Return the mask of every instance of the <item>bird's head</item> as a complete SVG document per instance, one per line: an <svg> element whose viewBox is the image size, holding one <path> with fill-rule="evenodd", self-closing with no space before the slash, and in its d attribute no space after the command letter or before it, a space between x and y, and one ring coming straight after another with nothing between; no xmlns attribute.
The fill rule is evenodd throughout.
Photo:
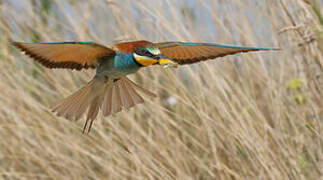
<svg viewBox="0 0 323 180"><path fill-rule="evenodd" d="M133 53L133 56L136 62L143 66L148 66L156 64L158 64L164 67L174 67L176 68L178 64L171 59L161 54L160 50L157 48L149 47L138 47L140 48L136 48Z"/></svg>

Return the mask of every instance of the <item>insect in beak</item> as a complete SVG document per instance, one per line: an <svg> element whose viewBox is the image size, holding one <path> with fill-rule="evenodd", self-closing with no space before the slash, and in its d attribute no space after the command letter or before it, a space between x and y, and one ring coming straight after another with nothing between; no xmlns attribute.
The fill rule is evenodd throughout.
<svg viewBox="0 0 323 180"><path fill-rule="evenodd" d="M175 62L169 58L165 56L161 55L159 57L161 58L158 60L159 64L165 68L170 67L178 68L176 67L178 67L178 63Z"/></svg>

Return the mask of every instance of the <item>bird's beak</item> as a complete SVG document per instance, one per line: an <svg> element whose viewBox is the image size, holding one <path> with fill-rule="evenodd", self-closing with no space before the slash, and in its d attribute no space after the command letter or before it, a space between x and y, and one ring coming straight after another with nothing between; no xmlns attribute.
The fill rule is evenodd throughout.
<svg viewBox="0 0 323 180"><path fill-rule="evenodd" d="M160 55L160 60L159 58L158 63L162 66L166 68L167 67L173 67L177 68L178 65L179 64L169 58L163 55Z"/></svg>

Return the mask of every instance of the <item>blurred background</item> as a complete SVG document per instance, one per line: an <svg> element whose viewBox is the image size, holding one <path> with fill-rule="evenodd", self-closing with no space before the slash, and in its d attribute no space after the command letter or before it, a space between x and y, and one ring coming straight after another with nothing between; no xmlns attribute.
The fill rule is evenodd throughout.
<svg viewBox="0 0 323 180"><path fill-rule="evenodd" d="M322 0L160 0L156 1L142 0L0 0L0 177L4 179L311 179L315 180L323 178L323 100L323 60L322 56L323 34ZM85 84L94 74L93 70L84 71L56 70L46 69L22 54L8 43L10 39L17 41L34 42L75 41L92 41L107 45L119 42L144 39L155 42L162 41L187 41L263 47L280 47L283 51L250 53L225 57L197 64L183 66L177 69L156 67L144 69L129 77L160 96L157 99L147 99L146 103L126 111L104 118L97 118L90 134L84 135L81 131L85 120L73 122L55 116L50 110L53 105Z"/></svg>

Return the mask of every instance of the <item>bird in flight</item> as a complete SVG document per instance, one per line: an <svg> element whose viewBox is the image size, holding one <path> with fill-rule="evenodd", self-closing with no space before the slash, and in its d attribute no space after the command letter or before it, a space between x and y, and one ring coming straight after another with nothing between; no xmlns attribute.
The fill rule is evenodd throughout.
<svg viewBox="0 0 323 180"><path fill-rule="evenodd" d="M88 133L100 110L104 116L119 112L124 108L127 109L145 101L139 94L144 94L152 97L156 97L156 95L136 84L126 77L127 75L135 73L141 68L153 65L160 65L166 67L177 67L178 65L191 64L206 60L244 52L266 50L278 50L274 48L265 48L234 46L210 43L171 42L154 43L142 40L142 41L125 42L107 46L102 45L92 42L61 42L39 43L12 42L13 45L17 47L39 63L48 68L65 68L78 70L92 68L96 68L96 75L85 86L60 102L53 108L53 112L68 119L73 119L77 120L81 118L83 114L87 113L83 133L87 130Z"/></svg>

